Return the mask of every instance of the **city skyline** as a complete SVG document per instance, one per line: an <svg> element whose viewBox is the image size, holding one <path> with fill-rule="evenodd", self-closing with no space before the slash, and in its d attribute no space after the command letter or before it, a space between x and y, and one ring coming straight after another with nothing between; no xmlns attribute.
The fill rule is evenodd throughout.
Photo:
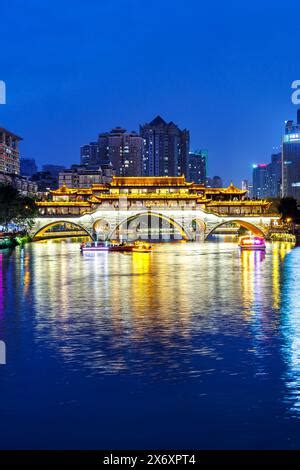
<svg viewBox="0 0 300 470"><path fill-rule="evenodd" d="M98 5L92 1L91 8L83 11L75 1L72 10L63 7L65 2L60 3L61 18L55 18L56 2L41 9L36 1L27 6L17 1L12 6L4 5L1 13L3 18L1 40L6 46L3 51L3 63L8 66L1 68L1 79L7 84L7 104L0 109L0 120L3 125L23 136L22 153L25 158L35 158L40 165L47 163L71 165L78 159L78 148L103 129L108 129L119 125L132 130L159 113L168 121L173 120L180 128L187 127L191 134L191 149L207 148L210 156L208 174L220 174L226 181L226 171L231 174L235 184L250 176L252 163L265 160L275 146L279 145L285 121L295 114L295 106L291 101L291 83L299 77L293 50L287 46L297 37L292 22L281 20L287 14L282 1L269 10L263 3L252 2L251 7L241 7L235 1L225 6L218 2L219 10L190 1L189 8L180 8L181 2L166 1L163 6L154 1L151 7L133 0L126 3L127 9L120 8L123 2L119 0L110 5ZM97 17L116 18L116 22L102 22L100 29L92 29L88 18ZM21 36L24 47L31 51L29 58L18 51ZM11 21L18 21L13 38L8 33ZM159 21L152 13L154 5L161 7ZM257 21L255 37L249 30L253 18ZM124 67L128 57L134 57L135 67ZM165 53L161 43L172 43L173 47ZM17 9L23 11L28 21L21 22L22 15L15 15ZM131 24L131 36L126 33L123 24ZM201 19L201 35L196 27ZM68 23L68 35L62 26ZM150 59L153 50L157 51L155 58ZM168 35L163 26L168 23ZM295 18L299 7L295 6ZM182 34L176 35L179 27ZM127 52L119 55L120 50Z"/></svg>
<svg viewBox="0 0 300 470"><path fill-rule="evenodd" d="M99 139L103 136L112 135L113 132L124 132L137 138L141 136L142 125L140 125L140 130L128 132L128 131L120 126L117 126L109 132L98 132L98 140L94 141L90 138L88 142L80 145L78 154L74 160L62 167L66 168L70 168L73 166L83 165L92 166L95 170L97 165L103 164L107 163L99 153ZM265 165L271 156L282 152L284 140L284 135L286 132L286 124L294 121L291 119L285 121L285 123L279 146L272 146L272 151L259 162L257 160L252 162L250 170L247 175L250 181L252 178L253 168L255 169L257 165ZM43 169L48 166L52 167L61 166L51 162L48 162L41 164L40 160L33 158L24 156L21 148L20 159L24 162L32 162L34 161L38 168ZM234 178L230 177L226 174L220 178L226 182L230 180L230 182L234 181ZM198 150L189 146L189 155L197 154ZM181 173L189 177L189 171L186 165L185 171ZM245 178L243 178L237 182L240 186ZM297 114L299 120L300 109L296 108ZM205 150L206 154L206 168L208 163L207 156L207 150ZM162 117L158 115L152 121ZM170 124L171 124L178 128L171 120ZM188 128L183 130L189 134ZM206 171L207 176L213 177L213 172L209 176ZM25 173L19 172L27 177L26 171ZM188 165L188 160L185 164ZM129 173L133 171L130 169Z"/></svg>

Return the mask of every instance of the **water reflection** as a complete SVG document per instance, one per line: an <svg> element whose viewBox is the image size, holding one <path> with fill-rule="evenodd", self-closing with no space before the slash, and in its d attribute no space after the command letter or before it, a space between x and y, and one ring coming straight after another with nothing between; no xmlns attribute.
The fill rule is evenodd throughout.
<svg viewBox="0 0 300 470"><path fill-rule="evenodd" d="M79 244L49 243L27 245L24 250L0 253L0 336L8 345L9 360L6 368L0 368L0 431L6 442L31 448L38 442L40 447L98 447L100 442L108 448L117 443L133 449L140 442L142 447L174 446L174 431L177 437L176 445L199 446L268 448L300 446L300 438L294 417L299 415L300 371L300 305L298 300L300 251L287 244L268 244L266 252L240 251L234 243L157 244L153 253L96 253L80 256ZM45 434L40 433L41 415L45 423ZM129 421L138 425L130 427Z"/></svg>
<svg viewBox="0 0 300 470"><path fill-rule="evenodd" d="M283 284L281 296L281 306L282 324L281 328L283 336L284 342L282 349L285 362L286 362L286 371L284 376L287 392L285 399L289 405L290 409L295 416L300 417L300 299L299 295L300 275L300 249L298 247L286 257L283 273Z"/></svg>
<svg viewBox="0 0 300 470"><path fill-rule="evenodd" d="M213 338L208 346L206 335L239 336L247 333L247 324L251 325L252 348L255 355L261 358L265 355L265 336L278 326L274 314L280 303L280 267L284 256L291 248L288 244L269 247L266 257L263 252L239 251L233 243L218 243L174 245L157 245L153 253L122 254L118 253L97 253L80 256L77 245L46 243L31 245L15 256L14 274L18 292L13 301L20 306L28 301L32 302L35 317L34 334L37 343L48 341L72 367L84 366L90 370L113 373L130 368L133 373L142 374L145 367L163 360L172 368L178 367L178 353L185 364L185 373L202 374L202 364L194 364L189 354L206 355L222 361L222 350L219 339L215 345ZM197 336L197 347L192 341Z"/></svg>

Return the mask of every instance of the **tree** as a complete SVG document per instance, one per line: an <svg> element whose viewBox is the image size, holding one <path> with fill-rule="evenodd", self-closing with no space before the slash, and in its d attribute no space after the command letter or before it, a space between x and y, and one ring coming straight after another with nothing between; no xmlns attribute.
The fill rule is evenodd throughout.
<svg viewBox="0 0 300 470"><path fill-rule="evenodd" d="M269 197L271 198L267 198L267 201L270 202L270 207L269 205L268 213L277 214L279 213L279 207L281 199L279 197L277 198Z"/></svg>
<svg viewBox="0 0 300 470"><path fill-rule="evenodd" d="M297 207L297 200L291 197L285 197L280 200L278 207L279 212L281 216L284 221L287 221L287 219L291 219L294 220L297 216L298 212Z"/></svg>
<svg viewBox="0 0 300 470"><path fill-rule="evenodd" d="M25 229L31 226L34 218L37 214L37 207L33 198L27 196L23 196L16 188L11 185L5 184L0 184L0 225L4 226L4 230L8 230L8 225L12 223L18 225L21 229Z"/></svg>

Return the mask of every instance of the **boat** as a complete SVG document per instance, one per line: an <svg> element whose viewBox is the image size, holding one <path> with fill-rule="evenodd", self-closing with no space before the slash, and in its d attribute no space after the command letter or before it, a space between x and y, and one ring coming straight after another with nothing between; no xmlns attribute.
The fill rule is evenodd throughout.
<svg viewBox="0 0 300 470"><path fill-rule="evenodd" d="M133 243L117 242L84 242L80 244L80 249L82 253L87 252L143 252L143 253L152 251L152 247L149 243L138 241Z"/></svg>
<svg viewBox="0 0 300 470"><path fill-rule="evenodd" d="M132 252L135 245L122 242L123 243L111 242L85 242L80 245L80 249L82 253L87 252Z"/></svg>
<svg viewBox="0 0 300 470"><path fill-rule="evenodd" d="M151 252L152 250L152 245L146 242L140 241L136 241L134 244L132 251L134 252L147 253Z"/></svg>
<svg viewBox="0 0 300 470"><path fill-rule="evenodd" d="M243 236L239 238L238 243L239 247L242 249L249 250L264 250L266 249L266 245L264 237L249 235L247 236Z"/></svg>
<svg viewBox="0 0 300 470"><path fill-rule="evenodd" d="M107 244L100 242L102 243L96 242L84 242L80 244L80 250L82 253L85 252L95 252L102 251L107 252L109 251L109 247Z"/></svg>

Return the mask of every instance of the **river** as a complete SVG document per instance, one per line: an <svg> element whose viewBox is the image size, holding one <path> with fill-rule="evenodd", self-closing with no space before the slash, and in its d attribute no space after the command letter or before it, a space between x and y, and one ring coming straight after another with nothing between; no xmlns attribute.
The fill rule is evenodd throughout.
<svg viewBox="0 0 300 470"><path fill-rule="evenodd" d="M0 339L6 343L6 364L0 366L0 447L4 449L94 449L184 448L213 449L300 449L300 249L287 244L268 244L266 253L239 251L236 244L222 242L157 244L153 253L97 253L80 255L78 243L31 243L13 251L0 251Z"/></svg>

